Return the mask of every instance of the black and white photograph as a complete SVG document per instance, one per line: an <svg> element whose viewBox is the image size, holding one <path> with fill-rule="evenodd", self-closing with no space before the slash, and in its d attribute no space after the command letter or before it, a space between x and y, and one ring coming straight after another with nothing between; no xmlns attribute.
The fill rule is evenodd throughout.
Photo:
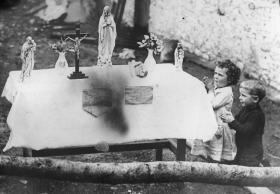
<svg viewBox="0 0 280 194"><path fill-rule="evenodd" d="M274 0L0 0L0 194L207 194L280 194L280 1Z"/></svg>

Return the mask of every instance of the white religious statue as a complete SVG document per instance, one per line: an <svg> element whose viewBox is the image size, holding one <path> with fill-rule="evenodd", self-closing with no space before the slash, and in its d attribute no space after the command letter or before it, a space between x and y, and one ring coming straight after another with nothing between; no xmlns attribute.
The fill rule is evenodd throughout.
<svg viewBox="0 0 280 194"><path fill-rule="evenodd" d="M23 82L26 78L31 76L31 71L33 70L34 64L34 52L36 49L36 44L32 37L28 36L26 39L26 41L23 45L21 51L22 69L20 76L21 81Z"/></svg>
<svg viewBox="0 0 280 194"><path fill-rule="evenodd" d="M174 53L174 58L175 66L176 70L183 70L182 66L183 64L184 55L184 51L182 46L181 43L178 43Z"/></svg>
<svg viewBox="0 0 280 194"><path fill-rule="evenodd" d="M115 40L117 35L116 28L116 24L115 24L113 16L111 15L111 11L109 6L105 6L103 12L102 16L100 18L99 23L98 34L99 32L98 51L98 58L97 65L103 67L111 67L112 65L111 59L115 45Z"/></svg>
<svg viewBox="0 0 280 194"><path fill-rule="evenodd" d="M55 69L60 70L58 71L62 73L64 69L65 70L68 66L68 63L65 57L65 53L69 50L67 47L67 46L66 42L62 39L60 41L55 44L50 44L50 48L51 47L53 51L57 52L59 55L55 65Z"/></svg>

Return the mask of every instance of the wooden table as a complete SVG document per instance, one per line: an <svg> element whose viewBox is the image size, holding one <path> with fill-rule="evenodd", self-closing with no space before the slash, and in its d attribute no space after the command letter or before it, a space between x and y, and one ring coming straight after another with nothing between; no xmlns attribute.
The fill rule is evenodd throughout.
<svg viewBox="0 0 280 194"><path fill-rule="evenodd" d="M108 142L110 152L125 151L145 149L156 149L158 160L162 158L162 149L167 148L174 152L178 160L183 160L185 156L185 139L197 139L209 140L215 133L217 126L214 113L202 82L185 72L177 72L172 64L158 64L153 79L131 79L127 65L114 66L109 74L96 67L82 67L81 69L90 78L81 80L70 80L66 77L72 72L74 68L67 69L64 75L54 69L40 70L33 71L30 79L23 83L18 82L19 71L11 71L2 94L13 104L6 121L11 129L11 134L4 151L13 147L31 148L32 152L27 150L23 151L25 156L65 155L83 153L94 153L98 152L93 146L102 142ZM84 111L82 107L82 94L84 90L93 87L106 87L107 84L112 90L114 95L113 109L118 110L116 115L110 116L110 112L99 117L95 117ZM124 91L127 86L150 86L154 87L152 104L142 104L136 105L126 104L124 97ZM119 117L120 121L110 121L115 120L115 116ZM177 143L174 139L178 139Z"/></svg>
<svg viewBox="0 0 280 194"><path fill-rule="evenodd" d="M163 139L161 140L154 140L140 141L118 144L110 144L108 152L116 152L129 151L146 150L155 149L156 153L156 157L155 160L159 161L163 161L163 149L168 149L172 151L175 155L177 161L184 161L186 160L185 156L186 152L186 139ZM72 155L85 154L98 153L102 153L102 151L98 151L94 146L87 146L83 147L80 146L76 147L61 148L51 149L43 149L38 151L30 149L23 148L23 156L28 157L36 157L55 156Z"/></svg>

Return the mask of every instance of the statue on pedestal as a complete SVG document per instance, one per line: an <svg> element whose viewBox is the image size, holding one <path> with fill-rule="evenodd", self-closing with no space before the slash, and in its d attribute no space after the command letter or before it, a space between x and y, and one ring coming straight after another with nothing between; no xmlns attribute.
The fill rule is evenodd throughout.
<svg viewBox="0 0 280 194"><path fill-rule="evenodd" d="M26 40L22 47L21 51L22 69L20 76L21 81L23 82L26 79L24 78L30 77L32 71L34 67L34 52L36 49L36 44L34 40L33 40L31 36L28 36L26 39Z"/></svg>
<svg viewBox="0 0 280 194"><path fill-rule="evenodd" d="M177 47L175 50L174 54L175 68L178 70L183 70L183 66L182 68L184 57L184 51L181 43L179 43L178 42Z"/></svg>
<svg viewBox="0 0 280 194"><path fill-rule="evenodd" d="M115 41L117 34L116 29L116 25L113 16L111 15L111 11L109 6L105 6L103 12L102 16L100 18L99 23L98 34L99 32L98 47L98 58L97 65L103 67L103 66L107 67L111 67L112 65L111 59L115 45Z"/></svg>

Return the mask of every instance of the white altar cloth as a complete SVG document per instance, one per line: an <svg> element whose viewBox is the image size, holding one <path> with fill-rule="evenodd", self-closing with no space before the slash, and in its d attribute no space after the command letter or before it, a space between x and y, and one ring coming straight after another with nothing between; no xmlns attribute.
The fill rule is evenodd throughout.
<svg viewBox="0 0 280 194"><path fill-rule="evenodd" d="M19 83L19 77L20 71L11 71L2 94L2 96L7 98L12 104L7 120L8 125L11 130L9 141L4 149L5 151L13 147L22 147L31 148L35 150L50 148L56 148L78 146L88 146L103 142L114 143L121 143L138 140L173 138L200 139L207 140L211 138L216 131L217 127L213 110L207 96L203 83L196 78L187 73L176 71L172 64L158 64L153 73L153 77L149 79L131 79L127 65L112 67L109 73L97 67L84 67L80 69L90 78L78 80L69 80L66 75L69 75L74 69L69 67L63 76L56 69L33 70L32 77L28 79L23 83ZM113 111L98 117L94 117L82 109L82 91L94 87L105 87L108 86L113 90ZM124 87L133 85L153 86L153 104L133 105L128 105L124 103Z"/></svg>

